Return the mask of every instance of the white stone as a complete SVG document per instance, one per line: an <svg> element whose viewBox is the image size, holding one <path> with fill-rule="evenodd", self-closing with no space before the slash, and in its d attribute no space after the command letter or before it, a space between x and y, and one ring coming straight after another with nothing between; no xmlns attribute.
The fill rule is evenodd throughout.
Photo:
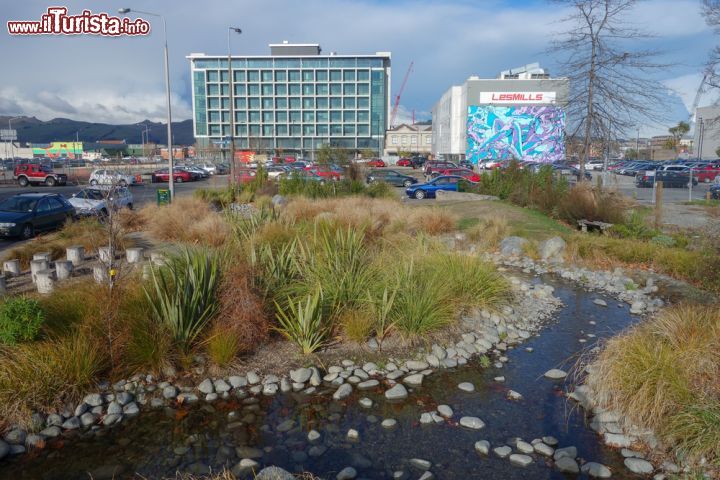
<svg viewBox="0 0 720 480"><path fill-rule="evenodd" d="M512 451L511 447L507 446L500 446L502 447L497 447L493 449L493 451L497 456L501 458L505 458L510 455Z"/></svg>
<svg viewBox="0 0 720 480"><path fill-rule="evenodd" d="M533 460L531 456L520 454L511 454L509 459L512 464L520 466L525 467L531 464Z"/></svg>
<svg viewBox="0 0 720 480"><path fill-rule="evenodd" d="M568 374L564 371L559 369L552 369L545 372L544 376L547 378L555 380L559 380L564 379L567 375Z"/></svg>
<svg viewBox="0 0 720 480"><path fill-rule="evenodd" d="M458 385L458 388L463 391L468 392L472 392L476 389L475 388L473 384L468 382L463 382Z"/></svg>
<svg viewBox="0 0 720 480"><path fill-rule="evenodd" d="M384 395L385 395L386 399L391 400L401 400L407 398L408 394L407 390L402 384L398 383L391 388L386 391Z"/></svg>
<svg viewBox="0 0 720 480"><path fill-rule="evenodd" d="M442 416L446 418L450 418L452 417L454 413L451 407L447 405L439 405L437 408L438 413Z"/></svg>
<svg viewBox="0 0 720 480"><path fill-rule="evenodd" d="M482 429L486 425L483 421L477 417L465 416L460 419L459 424L464 427L476 430Z"/></svg>
<svg viewBox="0 0 720 480"><path fill-rule="evenodd" d="M476 451L481 454L484 455L488 455L490 446L489 442L485 440L476 441L474 446Z"/></svg>
<svg viewBox="0 0 720 480"><path fill-rule="evenodd" d="M594 462L590 462L583 465L581 469L582 473L587 473L590 477L597 478L611 478L612 474L609 468L599 463Z"/></svg>
<svg viewBox="0 0 720 480"><path fill-rule="evenodd" d="M645 460L633 457L624 459L624 463L627 468L634 473L639 474L648 474L652 473L654 469L653 465L649 462Z"/></svg>

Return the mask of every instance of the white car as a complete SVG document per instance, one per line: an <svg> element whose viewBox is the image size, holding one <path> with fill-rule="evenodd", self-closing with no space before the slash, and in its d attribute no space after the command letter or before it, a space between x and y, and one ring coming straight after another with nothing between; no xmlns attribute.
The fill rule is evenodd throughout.
<svg viewBox="0 0 720 480"><path fill-rule="evenodd" d="M75 208L78 216L97 216L102 217L107 216L109 210L109 206L116 211L122 208L133 209L133 196L127 187L88 187L72 195L68 200Z"/></svg>
<svg viewBox="0 0 720 480"><path fill-rule="evenodd" d="M99 185L116 185L124 187L129 186L135 183L135 176L108 169L96 169L91 173L89 181L90 185L94 186Z"/></svg>
<svg viewBox="0 0 720 480"><path fill-rule="evenodd" d="M217 170L217 166L211 163L199 163L194 165L194 166L204 170L210 174L212 175L216 174Z"/></svg>
<svg viewBox="0 0 720 480"><path fill-rule="evenodd" d="M277 180L282 177L286 177L288 173L288 169L282 166L270 166L266 168L267 175L270 179Z"/></svg>

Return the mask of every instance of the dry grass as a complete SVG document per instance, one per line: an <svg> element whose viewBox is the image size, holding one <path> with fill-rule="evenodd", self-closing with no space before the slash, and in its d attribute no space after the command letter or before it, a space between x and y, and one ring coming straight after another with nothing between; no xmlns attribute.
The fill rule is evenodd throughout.
<svg viewBox="0 0 720 480"><path fill-rule="evenodd" d="M720 311L717 307L682 305L669 308L656 317L637 326L625 333L609 340L595 362L587 383L597 392L600 404L623 413L630 422L654 429L667 444L674 445L678 452L694 460L703 456L712 462L720 462L720 384L717 379L720 375Z"/></svg>
<svg viewBox="0 0 720 480"><path fill-rule="evenodd" d="M588 182L582 182L574 186L562 199L557 206L559 216L573 226L577 220L586 219L592 221L601 221L616 224L624 223L627 211L631 204L630 199L613 190L594 187Z"/></svg>
<svg viewBox="0 0 720 480"><path fill-rule="evenodd" d="M361 309L355 310L347 310L340 315L339 321L344 337L356 343L360 344L366 341L375 328L375 320L368 310Z"/></svg>
<svg viewBox="0 0 720 480"><path fill-rule="evenodd" d="M137 212L136 217L129 216L124 219L126 225L130 225L137 229L148 231L151 236L157 240L199 244L211 246L223 246L229 238L231 231L230 227L221 214L212 210L207 202L193 197L177 197L172 204L160 207L153 205L146 206Z"/></svg>
<svg viewBox="0 0 720 480"><path fill-rule="evenodd" d="M480 219L480 222L466 231L469 240L478 244L485 249L494 249L498 246L502 239L509 235L509 226L506 218L496 214L491 213L487 217Z"/></svg>

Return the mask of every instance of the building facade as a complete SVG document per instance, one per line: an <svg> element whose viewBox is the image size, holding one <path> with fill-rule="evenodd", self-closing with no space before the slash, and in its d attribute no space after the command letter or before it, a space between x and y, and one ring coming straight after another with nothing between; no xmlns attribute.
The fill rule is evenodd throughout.
<svg viewBox="0 0 720 480"><path fill-rule="evenodd" d="M697 109L696 118L694 129L693 147L695 152L693 156L704 160L715 159L720 157L717 152L720 147L720 107L714 106L702 107Z"/></svg>
<svg viewBox="0 0 720 480"><path fill-rule="evenodd" d="M385 144L384 155L395 156L400 155L401 152L426 156L432 152L432 125L419 124L409 125L403 124L398 126L388 129L385 136Z"/></svg>
<svg viewBox="0 0 720 480"><path fill-rule="evenodd" d="M432 108L433 135L432 146L433 155L452 160L468 159L476 163L488 159L513 159L547 162L565 158L565 118L564 107L567 103L569 83L566 78L554 79L536 63L504 72L494 79L482 79L476 76L469 77L461 86L452 86Z"/></svg>
<svg viewBox="0 0 720 480"><path fill-rule="evenodd" d="M269 153L273 152L294 153L311 157L322 144L357 150L371 148L381 153L390 110L391 54L387 52L365 55L322 54L319 44L270 44L271 55L257 56L232 56L232 81L229 83L228 56L189 55L192 82L194 135L200 145L212 143L226 147L231 134L231 95L234 102L235 145L237 149Z"/></svg>

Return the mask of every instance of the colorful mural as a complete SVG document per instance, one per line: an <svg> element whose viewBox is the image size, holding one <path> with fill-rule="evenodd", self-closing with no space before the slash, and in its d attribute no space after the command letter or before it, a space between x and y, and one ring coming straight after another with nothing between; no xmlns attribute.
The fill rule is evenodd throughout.
<svg viewBox="0 0 720 480"><path fill-rule="evenodd" d="M37 157L40 156L52 158L64 157L69 158L75 158L76 154L81 159L83 152L83 142L52 142L48 148L43 148L33 147L33 155Z"/></svg>
<svg viewBox="0 0 720 480"><path fill-rule="evenodd" d="M514 159L541 162L552 162L565 159L565 113L560 107L554 106L468 106L466 158L474 163L489 159Z"/></svg>

